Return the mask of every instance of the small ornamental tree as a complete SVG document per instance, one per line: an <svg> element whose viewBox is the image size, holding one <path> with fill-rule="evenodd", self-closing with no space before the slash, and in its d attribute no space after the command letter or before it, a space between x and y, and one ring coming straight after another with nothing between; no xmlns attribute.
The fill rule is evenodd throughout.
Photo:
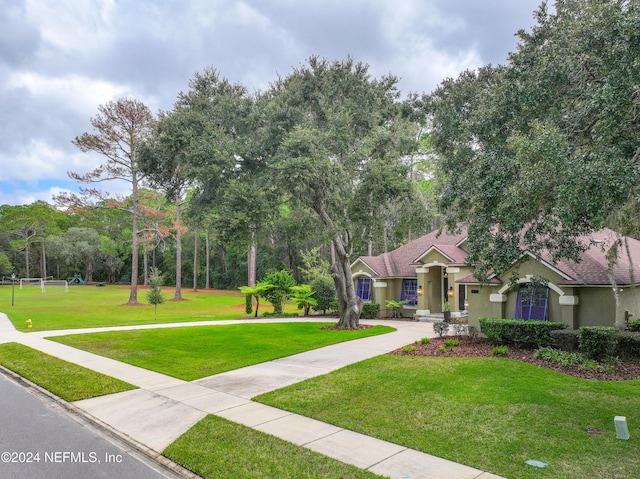
<svg viewBox="0 0 640 479"><path fill-rule="evenodd" d="M266 282L261 282L253 286L242 286L239 288L241 292L247 295L252 295L256 300L255 318L256 316L257 318L259 309L260 297L263 296L266 292L275 286L271 284Z"/></svg>
<svg viewBox="0 0 640 479"><path fill-rule="evenodd" d="M314 298L317 302L317 304L312 306L315 311L321 311L324 316L327 311L331 309L331 304L336 298L336 292L334 282L331 277L325 276L318 276L312 281L310 285Z"/></svg>
<svg viewBox="0 0 640 479"><path fill-rule="evenodd" d="M314 293L311 289L310 285L303 284L301 285L292 286L291 290L293 294L292 298L296 303L298 308L304 310L304 316L309 316L310 308L318 305L318 301L314 297Z"/></svg>
<svg viewBox="0 0 640 479"><path fill-rule="evenodd" d="M157 268L152 268L149 277L149 289L147 293L147 297L148 303L154 306L154 320L158 319L157 318L157 305L163 303L165 300L163 293L162 295L161 287L163 283L163 278L160 272Z"/></svg>
<svg viewBox="0 0 640 479"><path fill-rule="evenodd" d="M281 314L283 311L284 305L291 295L292 291L291 289L295 284L295 280L289 271L285 270L278 271L274 271L266 275L264 281L274 286L263 294L264 298L273 305L275 314Z"/></svg>

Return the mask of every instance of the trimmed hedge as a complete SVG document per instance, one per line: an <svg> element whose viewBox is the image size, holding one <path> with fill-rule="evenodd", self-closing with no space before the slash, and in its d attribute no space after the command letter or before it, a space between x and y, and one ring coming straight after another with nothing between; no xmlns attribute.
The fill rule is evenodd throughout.
<svg viewBox="0 0 640 479"><path fill-rule="evenodd" d="M630 330L628 331L636 332L640 332L640 319L636 319L638 320L629 321L627 325L627 328Z"/></svg>
<svg viewBox="0 0 640 479"><path fill-rule="evenodd" d="M640 358L640 332L621 331L616 335L617 341L616 354L620 356L636 358Z"/></svg>
<svg viewBox="0 0 640 479"><path fill-rule="evenodd" d="M373 319L377 318L380 310L380 305L376 303L364 303L360 317L363 319Z"/></svg>
<svg viewBox="0 0 640 479"><path fill-rule="evenodd" d="M552 345L551 331L567 328L564 323L532 320L503 319L493 318L482 318L479 320L481 332L486 335L488 344L493 345L514 345L517 347L529 347L533 348L546 347Z"/></svg>
<svg viewBox="0 0 640 479"><path fill-rule="evenodd" d="M616 353L617 339L619 331L616 327L582 327L578 329L579 346L581 351L589 358L599 362L606 361L613 359Z"/></svg>
<svg viewBox="0 0 640 479"><path fill-rule="evenodd" d="M576 352L579 348L578 331L571 329L558 329L550 332L553 347L567 352Z"/></svg>

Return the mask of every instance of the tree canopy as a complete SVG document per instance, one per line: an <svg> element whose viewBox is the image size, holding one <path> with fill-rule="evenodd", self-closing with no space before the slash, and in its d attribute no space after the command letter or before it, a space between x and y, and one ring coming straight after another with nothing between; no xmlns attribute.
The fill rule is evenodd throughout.
<svg viewBox="0 0 640 479"><path fill-rule="evenodd" d="M392 199L410 195L411 189L407 167L400 159L416 150L417 142L416 125L405 116L396 86L397 78L389 75L376 80L368 74L368 65L349 59L331 62L312 56L306 65L299 66L289 75L278 80L269 92L268 119L263 125L264 140L274 147L269 166L278 185L315 213L331 241L334 256L332 270L338 298L339 326L350 328L357 327L360 311L350 272L350 265L354 235L366 233L369 227L376 224L376 210Z"/></svg>
<svg viewBox="0 0 640 479"><path fill-rule="evenodd" d="M468 260L479 266L477 271L482 277L491 269L502 272L519 257L524 248L535 253L545 248L556 258L576 259L585 246L576 241L577 237L605 226L611 214L627 204L638 202L640 167L640 3L629 0L558 0L552 14L544 2L535 15L537 24L530 32L518 31L519 45L505 66L486 66L475 71L465 71L456 79L446 79L424 102L432 124L431 143L438 156L439 204L451 228L468 228Z"/></svg>

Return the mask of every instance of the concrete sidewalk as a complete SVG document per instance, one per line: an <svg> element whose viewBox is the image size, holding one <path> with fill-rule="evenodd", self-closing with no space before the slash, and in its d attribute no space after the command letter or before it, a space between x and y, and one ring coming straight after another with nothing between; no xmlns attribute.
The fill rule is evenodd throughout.
<svg viewBox="0 0 640 479"><path fill-rule="evenodd" d="M82 366L136 385L139 389L75 402L76 406L122 434L159 453L207 414L214 414L308 448L343 462L349 463L381 475L401 479L501 479L492 474L302 416L251 401L252 397L391 351L426 336L433 337L432 325L426 323L391 321L361 321L367 324L386 324L398 329L392 333L350 341L188 382L82 351L45 339L50 336L112 330L146 329L161 327L194 327L208 325L237 324L243 321L220 321L73 330L27 333L17 332L5 314L0 313L0 343L14 341ZM249 320L245 322L285 322L290 320Z"/></svg>

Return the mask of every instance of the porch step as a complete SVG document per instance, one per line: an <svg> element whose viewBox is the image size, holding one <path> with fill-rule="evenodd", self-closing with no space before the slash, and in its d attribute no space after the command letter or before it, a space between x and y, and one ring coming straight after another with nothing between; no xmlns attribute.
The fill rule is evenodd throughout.
<svg viewBox="0 0 640 479"><path fill-rule="evenodd" d="M442 313L430 313L426 314L415 314L414 318L421 322L439 322L444 321L444 314Z"/></svg>

